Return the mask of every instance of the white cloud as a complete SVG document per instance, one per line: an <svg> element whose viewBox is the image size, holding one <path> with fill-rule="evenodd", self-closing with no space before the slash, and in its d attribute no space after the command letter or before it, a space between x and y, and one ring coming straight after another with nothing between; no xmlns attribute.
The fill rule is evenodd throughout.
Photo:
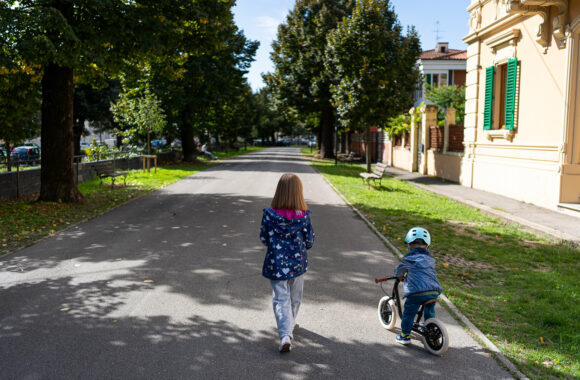
<svg viewBox="0 0 580 380"><path fill-rule="evenodd" d="M257 16L256 19L258 27L263 29L266 36L270 39L274 39L276 35L278 26L282 21L273 17L267 16Z"/></svg>

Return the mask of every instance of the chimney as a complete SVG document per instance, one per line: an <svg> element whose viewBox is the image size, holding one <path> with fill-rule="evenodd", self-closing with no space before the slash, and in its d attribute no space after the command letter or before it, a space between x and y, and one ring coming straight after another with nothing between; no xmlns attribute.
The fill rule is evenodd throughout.
<svg viewBox="0 0 580 380"><path fill-rule="evenodd" d="M438 42L436 46L436 52L439 53L447 53L448 51L448 42Z"/></svg>

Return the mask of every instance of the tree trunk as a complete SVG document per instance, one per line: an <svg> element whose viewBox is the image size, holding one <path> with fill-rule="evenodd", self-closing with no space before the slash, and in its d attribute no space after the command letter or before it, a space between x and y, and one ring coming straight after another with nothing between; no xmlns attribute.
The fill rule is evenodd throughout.
<svg viewBox="0 0 580 380"><path fill-rule="evenodd" d="M11 145L9 143L5 143L6 155L6 159L7 171L10 172L12 171L11 149Z"/></svg>
<svg viewBox="0 0 580 380"><path fill-rule="evenodd" d="M192 126L180 126L180 133L182 146L183 160L187 162L193 162L195 159L195 155L196 149L194 143L194 134Z"/></svg>
<svg viewBox="0 0 580 380"><path fill-rule="evenodd" d="M369 128L368 127L365 133L366 133L366 144L365 151L366 161L367 173L371 173L371 133Z"/></svg>
<svg viewBox="0 0 580 380"><path fill-rule="evenodd" d="M320 118L321 138L320 153L322 158L334 158L334 118L333 109L330 107L326 107L321 113Z"/></svg>
<svg viewBox="0 0 580 380"><path fill-rule="evenodd" d="M79 202L85 199L78 189L75 183L73 160L73 69L52 64L45 65L42 81L42 94L41 137L42 144L41 167L41 188L39 200L46 201Z"/></svg>

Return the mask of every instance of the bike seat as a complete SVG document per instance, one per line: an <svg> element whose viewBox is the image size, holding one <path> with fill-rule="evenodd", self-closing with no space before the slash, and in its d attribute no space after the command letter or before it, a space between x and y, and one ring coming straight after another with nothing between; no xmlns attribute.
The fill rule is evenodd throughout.
<svg viewBox="0 0 580 380"><path fill-rule="evenodd" d="M427 300L421 304L424 306L429 304L438 302L438 300L436 299L431 299Z"/></svg>

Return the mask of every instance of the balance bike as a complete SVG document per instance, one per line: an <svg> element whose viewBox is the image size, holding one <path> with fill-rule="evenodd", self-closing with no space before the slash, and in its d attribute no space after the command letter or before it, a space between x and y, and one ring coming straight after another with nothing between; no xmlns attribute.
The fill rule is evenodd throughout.
<svg viewBox="0 0 580 380"><path fill-rule="evenodd" d="M430 353L439 356L443 355L448 349L449 339L447 331L443 323L436 318L431 318L422 323L420 321L423 315L424 308L428 304L437 302L436 298L424 302L421 306L417 314L412 330L421 336L424 346ZM381 325L388 330L393 330L402 315L401 301L398 288L401 281L398 277L388 277L375 279L375 283L381 283L391 280L395 280L391 295L387 295L381 298L378 305L378 314ZM388 293L383 289L386 295Z"/></svg>

